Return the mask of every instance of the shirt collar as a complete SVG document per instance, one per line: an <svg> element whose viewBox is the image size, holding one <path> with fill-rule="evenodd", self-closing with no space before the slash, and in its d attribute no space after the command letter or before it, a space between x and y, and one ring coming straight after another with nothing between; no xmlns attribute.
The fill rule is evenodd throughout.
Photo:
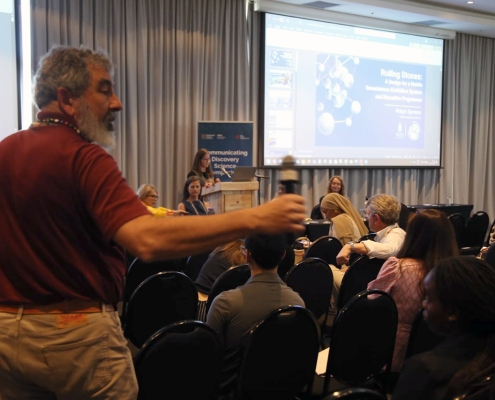
<svg viewBox="0 0 495 400"><path fill-rule="evenodd" d="M376 242L380 242L390 231L398 227L398 224L396 223L386 227L378 232L377 233L375 239Z"/></svg>

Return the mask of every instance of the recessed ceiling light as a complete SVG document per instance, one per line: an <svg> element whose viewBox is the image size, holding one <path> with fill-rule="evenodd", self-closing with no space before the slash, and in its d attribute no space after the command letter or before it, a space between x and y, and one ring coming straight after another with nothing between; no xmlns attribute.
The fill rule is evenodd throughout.
<svg viewBox="0 0 495 400"><path fill-rule="evenodd" d="M467 4L474 4L474 1L467 1Z"/></svg>

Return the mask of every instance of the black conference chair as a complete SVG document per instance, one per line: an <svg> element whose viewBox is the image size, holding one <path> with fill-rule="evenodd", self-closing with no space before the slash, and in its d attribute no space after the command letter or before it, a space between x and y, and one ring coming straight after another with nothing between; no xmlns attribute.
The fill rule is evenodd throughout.
<svg viewBox="0 0 495 400"><path fill-rule="evenodd" d="M295 254L294 249L291 245L287 245L285 255L281 262L280 262L277 270L278 274L282 280L286 277L285 276L290 269L294 266L295 262Z"/></svg>
<svg viewBox="0 0 495 400"><path fill-rule="evenodd" d="M381 393L371 389L365 388L359 388L350 388L342 390L337 391L325 397L323 400L387 400L387 396Z"/></svg>
<svg viewBox="0 0 495 400"><path fill-rule="evenodd" d="M222 292L228 290L235 289L236 287L244 285L251 276L251 272L248 264L242 264L240 265L231 267L220 275L213 284L209 294L206 306L206 313L207 313L215 297Z"/></svg>
<svg viewBox="0 0 495 400"><path fill-rule="evenodd" d="M200 321L188 320L174 323L162 328L147 340L134 359L134 364L139 387L138 400L161 400L167 398L173 398L185 400L212 400L217 398L217 390L223 355L223 347L220 339L214 330Z"/></svg>
<svg viewBox="0 0 495 400"><path fill-rule="evenodd" d="M461 238L463 234L463 232L465 228L465 221L463 216L459 213L456 213L449 215L448 218L452 224L454 230L456 241L458 245L459 248L461 248Z"/></svg>
<svg viewBox="0 0 495 400"><path fill-rule="evenodd" d="M322 322L325 327L333 286L333 275L331 269L325 261L317 258L307 258L296 265L288 272L285 278L285 283L301 296L305 303L305 307L312 312L317 319L325 315L325 321Z"/></svg>
<svg viewBox="0 0 495 400"><path fill-rule="evenodd" d="M354 296L362 291L367 289L368 284L376 278L385 260L383 259L370 258L365 255L360 255L351 264L343 276L337 302L337 309L340 310L344 307L347 302L351 300Z"/></svg>
<svg viewBox="0 0 495 400"><path fill-rule="evenodd" d="M317 258L321 259L327 263L332 265L337 266L336 257L342 248L343 247L340 241L334 237L328 236L323 236L313 242L304 255L304 259L311 258Z"/></svg>
<svg viewBox="0 0 495 400"><path fill-rule="evenodd" d="M184 272L191 280L195 281L200 273L202 267L208 259L210 252L206 252L198 255L190 256L187 260L185 265Z"/></svg>
<svg viewBox="0 0 495 400"><path fill-rule="evenodd" d="M167 271L182 271L182 259L170 260L163 260L151 262L145 262L137 258L135 258L130 265L126 274L123 296L123 301L122 320L125 325L128 302L132 294L143 281L149 277L157 273Z"/></svg>
<svg viewBox="0 0 495 400"><path fill-rule="evenodd" d="M125 335L138 349L157 331L171 323L183 320L195 319L197 310L198 294L194 282L183 273L174 271L160 272L148 278L137 287L129 301L124 329Z"/></svg>
<svg viewBox="0 0 495 400"><path fill-rule="evenodd" d="M287 306L275 311L246 334L242 341L241 348L242 356L235 398L237 400L285 400L293 398L306 387L311 390L319 347L320 332L317 322L313 314L305 308L298 306Z"/></svg>
<svg viewBox="0 0 495 400"><path fill-rule="evenodd" d="M362 236L358 241L358 243L362 241L369 240L374 240L376 236L376 234L375 232L371 232L367 234Z"/></svg>
<svg viewBox="0 0 495 400"><path fill-rule="evenodd" d="M427 324L423 317L423 311L420 311L414 320L412 326L405 357L406 359L418 354L431 350L443 341L447 336L440 335L432 331Z"/></svg>
<svg viewBox="0 0 495 400"><path fill-rule="evenodd" d="M411 209L408 208L405 204L401 203L401 208L399 216L399 220L398 223L399 227L406 231L409 220L414 213Z"/></svg>
<svg viewBox="0 0 495 400"><path fill-rule="evenodd" d="M331 344L323 386L323 394L327 393L331 377L344 384L352 386L360 386L367 383L373 377L385 370L385 382L391 366L395 343L398 315L395 303L391 296L384 292L374 289L364 291L353 297L342 309L338 314L332 327Z"/></svg>
<svg viewBox="0 0 495 400"><path fill-rule="evenodd" d="M468 221L461 235L461 255L477 255L484 243L486 234L489 226L489 218L487 213L483 211L479 211L474 214L471 217Z"/></svg>

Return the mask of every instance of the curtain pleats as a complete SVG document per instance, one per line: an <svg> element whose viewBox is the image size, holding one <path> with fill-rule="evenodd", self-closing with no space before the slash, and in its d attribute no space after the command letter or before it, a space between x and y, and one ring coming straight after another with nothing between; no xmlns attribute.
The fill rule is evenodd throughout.
<svg viewBox="0 0 495 400"><path fill-rule="evenodd" d="M55 44L90 47L107 51L116 66L115 76L116 90L125 107L116 124L117 146L113 154L130 186L135 190L141 183L150 183L158 187L161 204L174 209L197 148L197 121L254 121L254 160L259 160L258 138L259 104L259 76L261 53L260 36L261 14L253 12L253 4L243 0L32 0L32 20L33 72L39 57ZM473 203L474 211L486 210L493 221L495 217L493 171L495 67L495 39L459 34L455 40L445 42L445 57L443 114L442 169L301 169L301 193L306 197L309 210L325 192L331 175L343 175L348 196L357 209L361 208L366 196L381 193L394 194L404 204L445 203L449 197L456 203ZM261 202L267 202L277 193L278 170L266 169L259 171L271 178L261 182Z"/></svg>

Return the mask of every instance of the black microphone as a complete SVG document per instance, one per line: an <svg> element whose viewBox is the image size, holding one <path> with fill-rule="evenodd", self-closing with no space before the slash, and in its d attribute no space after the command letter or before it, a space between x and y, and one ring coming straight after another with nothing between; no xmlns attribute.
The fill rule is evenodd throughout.
<svg viewBox="0 0 495 400"><path fill-rule="evenodd" d="M296 185L299 181L299 175L295 167L295 159L290 154L283 158L280 174L280 184L284 185L285 189L285 193L296 193Z"/></svg>
<svg viewBox="0 0 495 400"><path fill-rule="evenodd" d="M228 178L231 179L231 175L226 171L224 167L221 167L221 171L226 175L227 175Z"/></svg>
<svg viewBox="0 0 495 400"><path fill-rule="evenodd" d="M289 193L296 194L296 185L299 181L299 174L295 167L295 159L291 155L287 155L282 162L282 166L280 172L280 179L279 183L285 187L285 193ZM287 245L291 246L295 243L296 238L295 234L291 233L286 233L286 241Z"/></svg>

